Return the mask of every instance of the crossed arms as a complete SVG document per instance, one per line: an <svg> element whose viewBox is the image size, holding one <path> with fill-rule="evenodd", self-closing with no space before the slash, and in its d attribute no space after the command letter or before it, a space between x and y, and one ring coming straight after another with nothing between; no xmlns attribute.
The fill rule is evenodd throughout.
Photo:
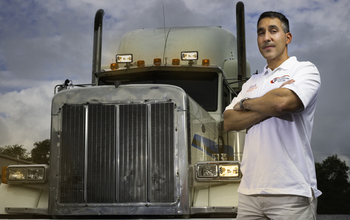
<svg viewBox="0 0 350 220"><path fill-rule="evenodd" d="M243 105L244 109L240 109L240 103L238 103L234 106L232 110L226 110L224 114L224 128L226 131L230 131L234 130L237 131L249 128L262 121L269 117L279 116L283 114L303 110L304 106L300 99L293 91L283 87L284 85L294 83L293 78L283 84L280 88L272 90L268 92L264 95L258 98L244 100Z"/></svg>

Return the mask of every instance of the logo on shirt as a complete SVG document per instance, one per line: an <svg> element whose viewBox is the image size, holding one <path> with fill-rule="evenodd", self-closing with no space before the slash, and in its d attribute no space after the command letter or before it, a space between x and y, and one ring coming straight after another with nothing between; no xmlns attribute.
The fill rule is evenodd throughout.
<svg viewBox="0 0 350 220"><path fill-rule="evenodd" d="M289 75L285 75L283 76L274 78L274 79L269 82L272 84L273 84L277 82L277 83L280 82L284 82L288 81L290 76Z"/></svg>
<svg viewBox="0 0 350 220"><path fill-rule="evenodd" d="M248 88L247 92L249 92L253 91L253 90L258 88L259 87L255 84L253 85L252 85Z"/></svg>

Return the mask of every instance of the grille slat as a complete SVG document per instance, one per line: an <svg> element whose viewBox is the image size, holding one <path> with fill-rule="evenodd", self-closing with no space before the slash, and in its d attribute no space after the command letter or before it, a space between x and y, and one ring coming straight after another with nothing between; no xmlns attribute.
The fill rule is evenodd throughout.
<svg viewBox="0 0 350 220"><path fill-rule="evenodd" d="M169 203L174 202L176 197L175 193L174 148L174 106L172 102L165 103L112 105L102 104L78 105L65 105L62 109L62 127L60 167L61 177L59 181L59 202L64 203L143 203L147 202L156 203Z"/></svg>
<svg viewBox="0 0 350 220"><path fill-rule="evenodd" d="M146 202L146 172L143 170L147 165L147 106L139 104L140 105L120 105L120 122L119 126L120 132L120 138L119 153L120 157L119 192L119 203L132 202Z"/></svg>
<svg viewBox="0 0 350 220"><path fill-rule="evenodd" d="M85 114L85 110L84 106L64 106L62 112L63 112L62 119L62 135L61 133L62 141L61 160L65 162L60 164L61 175L60 194L60 201L64 203L66 202L75 203L79 203L84 202L84 196L83 191L84 187L83 183L84 175L84 167L85 159L84 154L80 154L84 151L85 125L84 127Z"/></svg>
<svg viewBox="0 0 350 220"><path fill-rule="evenodd" d="M173 132L174 125L172 119L168 117L168 113L174 109L169 107L171 106L164 104L151 104L151 130L150 134L151 138L151 142L150 145L152 146L150 158L151 158L150 177L150 202L170 202L174 201L174 164L172 158L174 157Z"/></svg>
<svg viewBox="0 0 350 220"><path fill-rule="evenodd" d="M115 131L116 113L115 106L109 105L89 105L88 112L88 146L87 180L86 199L88 203L92 202L105 203L112 203L116 201L115 182L116 174L115 159Z"/></svg>

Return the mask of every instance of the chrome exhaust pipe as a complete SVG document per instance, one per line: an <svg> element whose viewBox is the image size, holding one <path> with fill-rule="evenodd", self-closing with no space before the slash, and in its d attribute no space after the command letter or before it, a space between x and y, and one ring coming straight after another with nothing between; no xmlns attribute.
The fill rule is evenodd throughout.
<svg viewBox="0 0 350 220"><path fill-rule="evenodd" d="M236 4L236 16L237 36L237 46L238 66L238 81L240 81L238 85L240 91L242 88L243 83L246 78L246 52L245 31L245 24L244 5L241 1Z"/></svg>
<svg viewBox="0 0 350 220"><path fill-rule="evenodd" d="M96 79L97 73L101 71L101 62L102 42L102 26L103 22L104 10L103 9L99 9L96 13L95 17L94 26L94 36L93 49L92 78L92 82L93 86L95 84L96 86Z"/></svg>

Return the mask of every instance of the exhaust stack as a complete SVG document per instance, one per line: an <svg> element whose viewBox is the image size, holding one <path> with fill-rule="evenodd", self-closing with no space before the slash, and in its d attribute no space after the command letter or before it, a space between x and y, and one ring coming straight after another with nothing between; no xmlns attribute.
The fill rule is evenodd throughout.
<svg viewBox="0 0 350 220"><path fill-rule="evenodd" d="M238 66L238 80L240 81L238 85L239 89L239 91L242 89L243 81L246 77L246 54L245 33L245 22L244 9L244 5L241 1L236 4L236 16L237 36L237 46Z"/></svg>
<svg viewBox="0 0 350 220"><path fill-rule="evenodd" d="M96 84L96 74L101 71L101 61L102 41L102 26L103 22L104 10L103 9L99 9L96 13L95 17L94 26L94 34L93 51L92 78L92 84Z"/></svg>

